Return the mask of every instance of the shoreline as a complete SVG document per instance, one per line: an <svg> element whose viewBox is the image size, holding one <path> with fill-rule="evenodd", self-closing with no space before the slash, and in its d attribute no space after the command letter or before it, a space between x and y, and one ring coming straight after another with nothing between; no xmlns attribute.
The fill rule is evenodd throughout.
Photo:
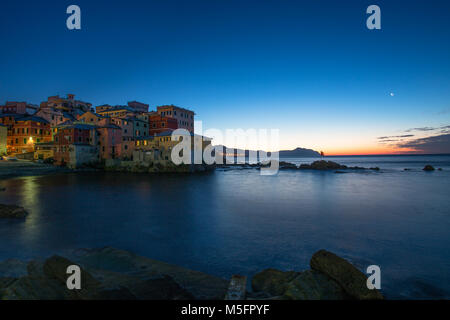
<svg viewBox="0 0 450 320"><path fill-rule="evenodd" d="M254 274L250 280L251 290L248 289L246 276L234 275L228 280L198 271L137 255L129 251L108 247L90 249L75 249L62 256L58 255L26 261L11 259L0 261L0 300L22 300L39 299L64 300L225 300L231 295L238 296L238 300L380 300L384 298L380 291L367 289L367 276L346 260L326 250L320 250L313 255L310 263L311 269L299 271L283 271L275 269L265 269ZM71 291L66 288L67 266L79 265L84 284L81 290ZM232 284L237 278L241 285L237 287ZM40 290L43 286L47 290Z"/></svg>

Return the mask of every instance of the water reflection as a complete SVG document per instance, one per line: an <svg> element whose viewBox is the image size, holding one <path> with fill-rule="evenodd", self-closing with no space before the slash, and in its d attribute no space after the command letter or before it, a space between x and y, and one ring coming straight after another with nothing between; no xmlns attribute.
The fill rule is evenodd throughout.
<svg viewBox="0 0 450 320"><path fill-rule="evenodd" d="M308 268L311 255L318 249L325 248L344 256L361 265L372 264L382 265L384 284L391 296L400 295L397 283L413 276L450 292L450 281L443 276L450 270L450 237L448 230L450 223L448 191L450 187L449 172L443 171L435 174L394 172L379 174L338 174L322 172L281 172L276 176L262 177L255 169L198 175L81 174L13 179L4 182L7 191L0 193L0 203L14 203L25 207L31 213L25 221L0 221L0 258L26 258L53 254L74 248L112 246L130 250L146 256L225 277L238 273L249 275L268 267L300 270Z"/></svg>

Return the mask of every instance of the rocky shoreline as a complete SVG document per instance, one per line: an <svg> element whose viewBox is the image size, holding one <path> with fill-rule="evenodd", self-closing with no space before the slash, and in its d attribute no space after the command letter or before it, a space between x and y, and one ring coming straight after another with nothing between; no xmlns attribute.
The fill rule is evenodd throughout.
<svg viewBox="0 0 450 320"><path fill-rule="evenodd" d="M319 160L309 164L302 164L298 166L296 164L284 161L278 161L279 170L318 170L322 171L337 170L363 170L380 171L380 167L374 167L368 168L355 166L351 167L337 163L332 161ZM217 168L233 168L252 169L250 168L258 169L265 168L270 166L270 164L265 164L258 163L254 164L228 164L216 165Z"/></svg>
<svg viewBox="0 0 450 320"><path fill-rule="evenodd" d="M0 262L0 299L5 300L165 300L221 300L225 298L231 281L225 279L136 255L128 251L106 247L98 249L78 249L67 254L63 257L56 255L46 259L39 259L26 262L13 259ZM313 300L384 299L379 291L367 289L365 275L347 261L325 250L320 250L314 254L311 260L311 270L301 271L284 271L268 269L254 275L251 281L252 290L244 294L247 300L269 300L274 299ZM82 286L80 290L69 290L66 286L67 276L67 266L76 264L81 267Z"/></svg>

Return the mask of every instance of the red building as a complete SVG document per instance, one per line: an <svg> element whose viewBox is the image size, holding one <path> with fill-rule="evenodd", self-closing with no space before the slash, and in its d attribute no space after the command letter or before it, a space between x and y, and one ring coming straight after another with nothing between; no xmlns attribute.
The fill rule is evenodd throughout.
<svg viewBox="0 0 450 320"><path fill-rule="evenodd" d="M174 118L166 117L158 114L156 115L150 115L149 118L149 127L150 125L149 134L151 136L171 129L174 130L179 128L178 123L176 119Z"/></svg>
<svg viewBox="0 0 450 320"><path fill-rule="evenodd" d="M55 165L62 165L71 163L70 152L70 146L76 144L91 145L95 145L95 126L82 124L74 124L72 125L62 126L58 128L58 130L54 138L54 147L55 145L54 155Z"/></svg>

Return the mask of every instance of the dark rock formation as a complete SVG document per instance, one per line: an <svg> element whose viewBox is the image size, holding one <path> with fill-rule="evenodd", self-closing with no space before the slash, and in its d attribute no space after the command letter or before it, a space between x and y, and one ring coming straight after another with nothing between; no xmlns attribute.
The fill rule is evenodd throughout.
<svg viewBox="0 0 450 320"><path fill-rule="evenodd" d="M287 299L298 300L343 300L348 298L344 290L333 280L320 272L313 270L308 270L303 272L288 284L287 289L282 296Z"/></svg>
<svg viewBox="0 0 450 320"><path fill-rule="evenodd" d="M224 299L229 285L229 281L173 265L139 256L127 251L107 247L100 249L82 249L69 253L67 257L53 256L45 260L34 260L27 263L13 259L0 262L0 299L27 300L33 299L66 300L185 300L202 299L211 300ZM369 290L366 285L366 276L347 261L325 250L321 250L313 255L310 263L312 269L301 272L267 269L255 275L251 283L253 292L246 294L251 299L337 300L350 299L384 299L377 290ZM67 270L69 265L79 265L81 272L81 290L68 290L66 283L68 277Z"/></svg>
<svg viewBox="0 0 450 320"><path fill-rule="evenodd" d="M423 169L425 171L433 171L436 169L434 167L430 165L426 165Z"/></svg>
<svg viewBox="0 0 450 320"><path fill-rule="evenodd" d="M301 273L293 271L289 271L285 272L274 269L267 269L260 272L253 276L251 284L253 291L258 292L263 292L267 293L272 296L279 296L283 295L287 288L290 282L297 277Z"/></svg>
<svg viewBox="0 0 450 320"><path fill-rule="evenodd" d="M383 297L378 290L372 290L368 289L366 284L367 278L365 275L346 260L332 253L325 250L320 250L314 254L310 261L310 265L313 270L319 271L337 282L350 297L358 300L375 299L383 299Z"/></svg>
<svg viewBox="0 0 450 320"><path fill-rule="evenodd" d="M142 299L156 300L201 299L223 299L228 286L228 281L195 271L138 256L126 251L111 248L77 250L67 257L55 256L49 258L44 261L34 260L27 264L16 260L9 260L0 263L0 299L27 300L31 299L70 300L119 300ZM69 275L66 272L68 265L78 265L81 270L81 290L68 290L66 282ZM15 269L16 273L11 273L11 268Z"/></svg>
<svg viewBox="0 0 450 320"><path fill-rule="evenodd" d="M24 218L28 214L23 207L18 206L14 205L8 205L0 204L0 218Z"/></svg>
<svg viewBox="0 0 450 320"><path fill-rule="evenodd" d="M331 161L319 160L321 161L315 161L312 163L308 165L309 164L301 164L299 168L300 169L304 169L323 170L330 170L345 169L349 168L347 166L338 164L338 163Z"/></svg>

